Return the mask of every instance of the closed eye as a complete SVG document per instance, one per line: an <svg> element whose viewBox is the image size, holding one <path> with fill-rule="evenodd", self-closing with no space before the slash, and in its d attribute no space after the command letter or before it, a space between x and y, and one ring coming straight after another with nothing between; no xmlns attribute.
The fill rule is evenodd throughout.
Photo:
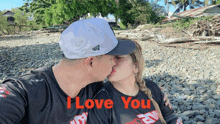
<svg viewBox="0 0 220 124"><path fill-rule="evenodd" d="M115 56L116 59L121 59L123 57Z"/></svg>

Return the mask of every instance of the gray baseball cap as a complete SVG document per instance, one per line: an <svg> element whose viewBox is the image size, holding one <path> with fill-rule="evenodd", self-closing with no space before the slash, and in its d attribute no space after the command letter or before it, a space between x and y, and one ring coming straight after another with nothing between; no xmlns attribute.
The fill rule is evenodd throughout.
<svg viewBox="0 0 220 124"><path fill-rule="evenodd" d="M124 55L132 53L135 49L135 44L133 41L127 40L117 40L115 36L113 31L109 25L108 22L103 19L97 18L94 18L90 19L80 20L71 24L68 28L63 31L60 37L59 44L61 48L61 50L67 59L75 59L86 58L90 56L95 56L107 54L112 55Z"/></svg>
<svg viewBox="0 0 220 124"><path fill-rule="evenodd" d="M120 39L119 41L118 39L118 43L116 47L108 53L106 54L113 55L124 55L132 53L135 49L136 47L135 48L135 43L132 41L128 40L124 40Z"/></svg>

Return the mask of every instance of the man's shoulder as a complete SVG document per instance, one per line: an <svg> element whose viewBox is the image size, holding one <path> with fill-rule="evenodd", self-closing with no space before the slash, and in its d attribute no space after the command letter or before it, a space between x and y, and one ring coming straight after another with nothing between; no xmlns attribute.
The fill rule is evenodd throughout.
<svg viewBox="0 0 220 124"><path fill-rule="evenodd" d="M25 88L23 89L31 88L29 87L37 88L36 86L39 84L45 83L45 79L43 78L42 73L45 73L46 74L47 69L48 71L48 67L42 67L37 69L36 69L28 72L18 77L9 77L5 79L2 83L2 84L19 86Z"/></svg>
<svg viewBox="0 0 220 124"><path fill-rule="evenodd" d="M42 73L47 74L47 70L48 71L50 67L48 67L44 66L46 67L41 67L34 70L28 72L20 76L19 78L27 80L32 80L42 78L42 76L40 75L44 74Z"/></svg>

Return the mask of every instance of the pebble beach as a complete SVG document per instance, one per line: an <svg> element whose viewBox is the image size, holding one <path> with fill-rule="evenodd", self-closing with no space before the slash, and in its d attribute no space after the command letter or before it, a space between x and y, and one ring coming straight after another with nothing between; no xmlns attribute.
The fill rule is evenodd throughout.
<svg viewBox="0 0 220 124"><path fill-rule="evenodd" d="M185 47L168 47L152 41L138 41L142 47L146 65L144 71L144 77L152 80L162 87L164 92L168 95L173 109L183 120L185 124L220 124L220 53L220 45L210 45L202 49L193 49ZM0 83L7 77L16 77L28 71L44 66L49 66L58 63L61 57L61 53L58 42L59 41L60 33L43 33L34 35L22 36L0 37Z"/></svg>

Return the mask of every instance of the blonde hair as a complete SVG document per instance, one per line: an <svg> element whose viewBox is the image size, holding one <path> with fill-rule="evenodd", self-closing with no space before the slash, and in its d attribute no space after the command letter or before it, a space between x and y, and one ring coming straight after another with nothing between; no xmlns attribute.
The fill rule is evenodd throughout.
<svg viewBox="0 0 220 124"><path fill-rule="evenodd" d="M149 97L153 104L155 108L158 113L158 115L160 119L163 124L167 124L166 123L163 117L158 104L157 103L152 97L151 90L145 86L146 83L142 76L143 70L145 66L145 63L144 58L142 53L142 49L140 45L139 45L137 41L134 41L134 42L136 46L136 48L133 53L130 54L131 57L134 64L135 64L139 71L138 72L135 76L136 81L138 84L141 91L142 91ZM123 40L131 40L129 39L120 39Z"/></svg>

